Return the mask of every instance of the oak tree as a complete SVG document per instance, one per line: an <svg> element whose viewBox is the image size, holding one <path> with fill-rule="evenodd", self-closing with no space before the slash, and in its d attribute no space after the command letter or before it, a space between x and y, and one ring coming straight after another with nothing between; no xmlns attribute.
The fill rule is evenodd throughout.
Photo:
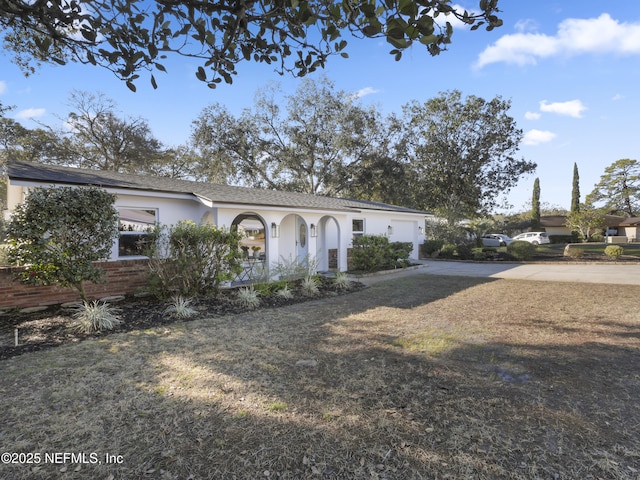
<svg viewBox="0 0 640 480"><path fill-rule="evenodd" d="M339 195L348 193L358 172L374 161L373 157L381 151L378 144L385 137L379 116L374 109L361 106L353 96L335 89L332 82L323 77L318 81L306 79L294 93L282 96L277 87L272 86L262 89L256 97L255 108L245 110L237 117L219 104L207 106L193 123L191 142L197 149L202 162L196 170L198 179L264 188L286 190L312 194Z"/></svg>
<svg viewBox="0 0 640 480"><path fill-rule="evenodd" d="M536 163L516 157L523 134L509 114L510 102L498 96L488 101L476 96L463 97L459 90L445 92L423 103L415 101L405 105L402 117L397 119L403 133L396 150L396 155L410 165L418 180L414 188L414 206L436 212L452 224L461 219L488 213L500 203L500 197L511 189L522 176L535 171Z"/></svg>
<svg viewBox="0 0 640 480"><path fill-rule="evenodd" d="M347 57L347 34L362 38L384 38L391 46L390 52L399 61L403 51L417 43L423 45L431 55L439 54L452 40L452 19L468 25L474 30L483 25L489 31L501 25L497 0L479 0L477 12L469 12L447 0L388 0L381 2L366 0L228 0L216 1L194 0L87 0L79 1L57 0L42 1L22 0L0 0L0 33L4 38L4 47L12 52L16 63L30 74L42 61L63 64L72 61L101 66L111 70L133 90L142 70L165 72L168 54L180 55L199 62L195 76L212 88L223 80L230 84L240 61L274 64L278 71L303 76L324 66L330 56L339 54ZM152 72L150 79L153 88L158 86Z"/></svg>

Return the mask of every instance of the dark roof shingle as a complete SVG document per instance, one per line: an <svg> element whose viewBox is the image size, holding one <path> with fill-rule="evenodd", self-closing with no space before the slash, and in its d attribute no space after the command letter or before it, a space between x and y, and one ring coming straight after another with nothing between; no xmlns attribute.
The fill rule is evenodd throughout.
<svg viewBox="0 0 640 480"><path fill-rule="evenodd" d="M44 182L73 185L92 185L104 188L119 188L195 195L206 199L216 204L235 204L335 210L379 210L408 213L427 214L423 211L382 203L313 195L300 193L232 186L163 177L123 174L110 171L92 170L20 161L8 161L7 168L9 178L13 180Z"/></svg>

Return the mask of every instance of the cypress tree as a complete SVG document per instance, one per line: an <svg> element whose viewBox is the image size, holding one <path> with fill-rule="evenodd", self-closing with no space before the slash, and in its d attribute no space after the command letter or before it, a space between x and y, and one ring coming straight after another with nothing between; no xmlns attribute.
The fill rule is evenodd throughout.
<svg viewBox="0 0 640 480"><path fill-rule="evenodd" d="M571 207L570 212L578 212L580 208L579 206L580 204L579 178L577 163L574 162L573 179L573 183L571 201Z"/></svg>
<svg viewBox="0 0 640 480"><path fill-rule="evenodd" d="M539 178L536 178L534 182L532 201L531 222L531 226L532 230L537 230L541 227L540 218L540 185Z"/></svg>

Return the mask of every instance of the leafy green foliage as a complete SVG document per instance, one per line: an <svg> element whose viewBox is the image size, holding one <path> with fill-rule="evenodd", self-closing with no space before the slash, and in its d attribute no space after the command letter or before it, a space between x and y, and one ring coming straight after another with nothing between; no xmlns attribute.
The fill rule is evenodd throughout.
<svg viewBox="0 0 640 480"><path fill-rule="evenodd" d="M618 245L608 245L604 250L604 254L611 260L616 260L624 254L624 249L622 246Z"/></svg>
<svg viewBox="0 0 640 480"><path fill-rule="evenodd" d="M416 173L413 188L415 196L414 206L427 211L433 211L453 225L463 218L472 218L479 213L487 213L499 204L500 195L509 191L522 176L535 170L537 164L516 157L523 134L509 114L510 102L498 96L489 101L475 96L462 97L461 91L453 90L421 103L414 101L404 107L404 115L397 120L401 138L397 146L397 153L403 161L411 165Z"/></svg>
<svg viewBox="0 0 640 480"><path fill-rule="evenodd" d="M444 244L444 240L435 240L425 240L421 247L421 251L424 256L431 256L435 253L440 251Z"/></svg>
<svg viewBox="0 0 640 480"><path fill-rule="evenodd" d="M148 246L146 253L150 260L151 280L150 284L157 295L164 298L178 294L188 298L203 294L216 293L221 283L233 280L241 271L241 253L238 247L241 235L236 232L210 225L199 225L189 221L182 221L171 227L157 226L153 236L155 240Z"/></svg>
<svg viewBox="0 0 640 480"><path fill-rule="evenodd" d="M31 284L57 285L76 288L83 300L87 299L82 282L100 282L105 272L93 262L110 258L114 240L118 237L118 213L114 206L115 196L97 188L58 187L54 188L37 188L30 191L25 202L17 206L11 218L7 231L9 245L7 257L12 264L27 267L17 275L22 282Z"/></svg>
<svg viewBox="0 0 640 480"><path fill-rule="evenodd" d="M524 241L517 240L510 243L507 247L507 253L517 260L521 260L525 261L531 259L537 250L536 246L531 243Z"/></svg>
<svg viewBox="0 0 640 480"><path fill-rule="evenodd" d="M470 13L446 2L420 2L394 0L377 5L365 0L335 2L286 0L249 1L245 2L183 0L179 2L168 2L157 0L124 0L117 2L90 0L75 2L55 0L43 4L26 0L0 1L0 29L5 30L4 47L14 52L16 62L28 73L33 73L33 63L49 62L60 64L73 61L102 66L112 71L133 91L141 70L167 71L164 62L169 53L181 55L200 62L195 77L213 88L220 82L232 83L238 62L247 61L277 65L280 72L289 71L301 77L324 66L329 56L339 54L347 57L344 33L352 33L358 37L385 38L391 47L390 53L399 61L403 51L415 43L424 45L431 55L439 54L451 41L453 30L448 18L455 18L475 29L484 24L488 31L503 24L497 16L497 0L481 1L479 14ZM150 79L153 88L157 88L157 81L152 73Z"/></svg>
<svg viewBox="0 0 640 480"><path fill-rule="evenodd" d="M373 160L379 147L379 139L384 136L384 125L379 114L371 107L364 107L351 95L344 91L335 89L334 84L324 77L317 81L305 79L294 93L285 93L272 84L258 92L254 109L244 110L237 118L219 103L205 108L193 125L191 141L199 149L201 160L198 169L202 177L217 181L234 182L241 180L246 185L315 194L335 195L347 189L359 172Z"/></svg>
<svg viewBox="0 0 640 480"><path fill-rule="evenodd" d="M444 244L440 250L439 255L442 259L443 258L451 259L455 257L455 255L457 247L456 245L451 243L446 243L448 244Z"/></svg>
<svg viewBox="0 0 640 480"><path fill-rule="evenodd" d="M578 210L570 212L567 216L566 222L566 226L572 230L577 232L584 242L588 242L594 234L601 233L606 226L605 219L601 212L595 209L590 205L583 204Z"/></svg>
<svg viewBox="0 0 640 480"><path fill-rule="evenodd" d="M472 259L474 256L473 248L471 245L464 243L465 244L460 244L456 245L456 252L459 259L466 260Z"/></svg>
<svg viewBox="0 0 640 480"><path fill-rule="evenodd" d="M380 235L365 235L353 238L353 244L351 257L353 270L369 272L390 268L395 268L401 264L406 264L412 249L412 244L398 242L390 243L387 236Z"/></svg>
<svg viewBox="0 0 640 480"><path fill-rule="evenodd" d="M106 330L111 330L123 322L117 316L118 309L117 309L106 303L97 301L89 302L84 301L81 305L79 305L73 315L73 319L71 327L72 329L86 333L91 333Z"/></svg>

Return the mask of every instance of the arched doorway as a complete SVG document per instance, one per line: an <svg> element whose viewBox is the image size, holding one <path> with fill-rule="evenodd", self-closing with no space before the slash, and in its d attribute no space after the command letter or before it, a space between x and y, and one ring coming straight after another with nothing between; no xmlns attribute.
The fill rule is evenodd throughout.
<svg viewBox="0 0 640 480"><path fill-rule="evenodd" d="M340 230L338 221L334 217L326 216L319 220L317 228L316 256L319 271L335 271L339 270L340 262Z"/></svg>
<svg viewBox="0 0 640 480"><path fill-rule="evenodd" d="M266 225L263 219L255 213L243 213L235 218L232 223L231 228L236 230L241 233L243 237L239 243L244 258L265 261L267 256L266 233Z"/></svg>

